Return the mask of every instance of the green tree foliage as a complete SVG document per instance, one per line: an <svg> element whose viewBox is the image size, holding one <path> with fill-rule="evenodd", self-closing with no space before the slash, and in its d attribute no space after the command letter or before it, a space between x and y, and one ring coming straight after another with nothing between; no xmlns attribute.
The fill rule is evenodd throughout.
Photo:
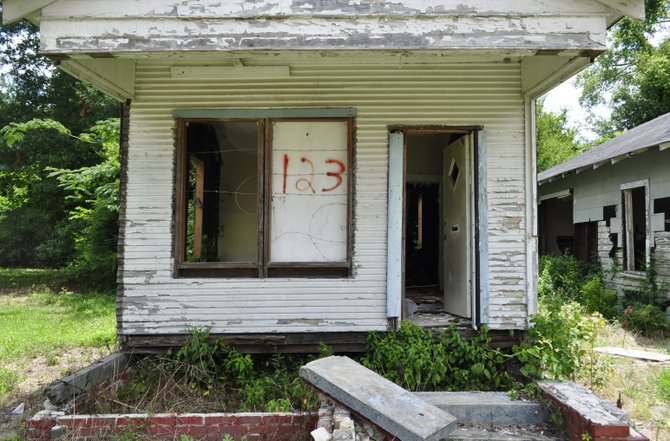
<svg viewBox="0 0 670 441"><path fill-rule="evenodd" d="M613 109L610 121L596 120L596 131L606 138L623 130L634 127L670 111L670 40L667 36L657 47L652 42L652 37L667 34L670 17L670 7L667 0L645 0L646 21L639 21L628 18L623 19L611 29L609 36L610 49L598 58L594 66L578 76L578 86L582 87L581 104L589 108L604 104Z"/></svg>
<svg viewBox="0 0 670 441"><path fill-rule="evenodd" d="M68 192L66 200L75 205L69 212L69 220L80 224L81 228L74 234L76 255L70 266L74 278L81 284L93 287L114 287L116 272L117 223L118 219L120 174L119 147L120 125L118 119L109 119L97 123L86 133L79 136L82 141L100 147L97 152L102 161L94 165L75 169L66 169L46 168L51 172L48 177L57 179L60 187Z"/></svg>
<svg viewBox="0 0 670 441"><path fill-rule="evenodd" d="M71 134L84 132L98 121L118 115L118 105L113 100L55 68L49 59L39 54L39 36L35 27L26 21L0 26L0 66L4 70L0 84L0 127L5 127L0 138L0 266L62 266L75 259L85 222L84 218L73 218L72 213L81 203L62 187L52 169L75 170L91 167L105 162L105 150L101 143L87 141L86 136L76 137Z"/></svg>
<svg viewBox="0 0 670 441"><path fill-rule="evenodd" d="M581 153L586 147L579 139L578 133L576 129L568 127L567 114L566 108L557 114L544 110L544 100L540 99L537 103L536 110L537 144L537 164L538 172L541 172L561 163Z"/></svg>

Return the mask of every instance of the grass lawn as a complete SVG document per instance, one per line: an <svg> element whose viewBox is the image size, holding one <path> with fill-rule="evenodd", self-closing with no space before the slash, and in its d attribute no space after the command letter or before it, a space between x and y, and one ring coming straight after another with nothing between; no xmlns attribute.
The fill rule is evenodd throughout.
<svg viewBox="0 0 670 441"><path fill-rule="evenodd" d="M652 440L670 440L670 364L645 361L629 358L601 355L600 356L611 364L612 372L604 385L596 390L599 395L615 404L620 395L624 410L628 412L636 429ZM670 353L670 339L650 339L641 337L623 329L618 325L608 324L600 337L598 345L637 349L668 354Z"/></svg>
<svg viewBox="0 0 670 441"><path fill-rule="evenodd" d="M0 274L0 360L0 408L22 399L26 395L74 369L82 367L115 347L115 295L107 293L76 293L64 291L54 291L43 284L58 278L53 270L13 270L1 269Z"/></svg>

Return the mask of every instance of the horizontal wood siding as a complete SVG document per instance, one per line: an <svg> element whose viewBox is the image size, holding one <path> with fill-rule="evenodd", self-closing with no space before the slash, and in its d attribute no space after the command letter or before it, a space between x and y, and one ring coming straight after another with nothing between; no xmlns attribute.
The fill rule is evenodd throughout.
<svg viewBox="0 0 670 441"><path fill-rule="evenodd" d="M136 97L131 108L130 140L124 242L120 276L124 289L121 334L181 333L194 326L211 326L215 333L330 332L386 330L386 229L388 154L388 125L482 125L488 136L488 190L490 322L492 328L524 328L526 321L526 288L524 110L520 89L520 65L519 61L421 65L349 63L305 60L295 54L289 59L244 59L247 65L269 63L290 65L290 78L258 80L241 78L228 80L171 78L171 64L155 59L137 63ZM175 142L173 110L181 109L293 108L356 108L353 277L349 279L173 279L172 234ZM215 64L215 58L199 59L183 57L177 64Z"/></svg>

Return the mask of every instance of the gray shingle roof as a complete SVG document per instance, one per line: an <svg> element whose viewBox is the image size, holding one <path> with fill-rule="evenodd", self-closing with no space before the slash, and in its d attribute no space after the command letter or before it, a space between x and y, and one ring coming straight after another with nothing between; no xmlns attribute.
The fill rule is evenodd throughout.
<svg viewBox="0 0 670 441"><path fill-rule="evenodd" d="M670 141L670 113L667 113L632 129L606 142L537 175L539 184L554 177L575 171L581 168L590 166L617 158L624 159L628 156L647 148L656 146Z"/></svg>

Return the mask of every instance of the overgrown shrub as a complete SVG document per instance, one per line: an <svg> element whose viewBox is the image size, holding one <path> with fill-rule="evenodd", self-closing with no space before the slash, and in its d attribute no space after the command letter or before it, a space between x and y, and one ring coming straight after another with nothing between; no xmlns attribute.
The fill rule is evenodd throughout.
<svg viewBox="0 0 670 441"><path fill-rule="evenodd" d="M138 363L136 373L130 383L119 390L117 402L126 403L126 408L108 407L111 400L98 400L98 410L107 411L178 412L211 411L284 411L313 410L318 407L318 397L314 390L298 377L298 370L300 366L312 360L314 356L286 355L258 355L242 354L227 345L220 339L211 339L207 330L194 330L192 340L180 349L169 351L165 354L146 357Z"/></svg>
<svg viewBox="0 0 670 441"><path fill-rule="evenodd" d="M624 317L623 324L626 329L639 332L649 336L657 336L670 331L670 324L664 311L660 309L657 305L640 303L636 303L629 304L624 311Z"/></svg>
<svg viewBox="0 0 670 441"><path fill-rule="evenodd" d="M579 302L585 307L587 312L592 313L597 312L607 319L612 320L620 317L621 313L619 306L619 297L616 290L606 289L603 284L602 278L598 275L593 275L582 285L580 292L580 298Z"/></svg>
<svg viewBox="0 0 670 441"><path fill-rule="evenodd" d="M592 352L598 332L604 327L605 321L599 313L589 313L583 306L576 302L566 302L558 296L541 298L539 313L532 317L533 326L528 330L526 338L522 344L514 348L516 356L522 364L521 373L533 379L575 380L578 374L584 375L594 382L599 382L602 377L602 370Z"/></svg>
<svg viewBox="0 0 670 441"><path fill-rule="evenodd" d="M455 327L435 335L429 330L404 321L397 333L370 333L367 343L367 351L361 360L362 364L401 386L411 391L440 390L499 390L510 385L512 381L506 370L507 359L501 351L491 347L487 328L481 329L477 335L467 341Z"/></svg>
<svg viewBox="0 0 670 441"><path fill-rule="evenodd" d="M540 259L538 285L538 294L541 299L557 298L561 302L576 302L584 306L588 313L598 312L606 318L612 320L619 318L622 310L617 291L604 288L602 272L597 264L584 264L572 256L542 256Z"/></svg>

